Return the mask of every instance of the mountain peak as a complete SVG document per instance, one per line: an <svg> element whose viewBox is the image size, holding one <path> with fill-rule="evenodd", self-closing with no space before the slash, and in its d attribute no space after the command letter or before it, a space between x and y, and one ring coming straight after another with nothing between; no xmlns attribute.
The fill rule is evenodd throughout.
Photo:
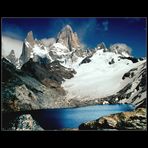
<svg viewBox="0 0 148 148"><path fill-rule="evenodd" d="M15 65L17 59L15 55L15 51L13 50L11 50L10 53L6 58L12 62L10 63L13 63Z"/></svg>
<svg viewBox="0 0 148 148"><path fill-rule="evenodd" d="M66 25L59 33L57 37L57 38L56 42L59 43L63 44L65 46L71 51L74 49L72 48L78 49L76 48L80 48L80 44L79 39L76 32L73 32L73 31L70 25Z"/></svg>
<svg viewBox="0 0 148 148"><path fill-rule="evenodd" d="M15 51L12 49L9 55L14 55L15 57Z"/></svg>
<svg viewBox="0 0 148 148"><path fill-rule="evenodd" d="M33 45L34 41L33 33L34 32L30 31L27 33L27 37L26 38L27 42L32 43Z"/></svg>
<svg viewBox="0 0 148 148"><path fill-rule="evenodd" d="M102 42L98 44L97 47L99 49L104 49L104 52L106 50L106 46L104 42Z"/></svg>
<svg viewBox="0 0 148 148"><path fill-rule="evenodd" d="M63 29L66 30L72 30L72 27L71 26L67 24Z"/></svg>
<svg viewBox="0 0 148 148"><path fill-rule="evenodd" d="M117 43L110 46L110 51L116 53L121 54L123 56L127 57L131 56L131 51L132 49L125 44L123 43Z"/></svg>
<svg viewBox="0 0 148 148"><path fill-rule="evenodd" d="M32 36L33 38L33 32L31 31L30 30L27 34L27 36Z"/></svg>

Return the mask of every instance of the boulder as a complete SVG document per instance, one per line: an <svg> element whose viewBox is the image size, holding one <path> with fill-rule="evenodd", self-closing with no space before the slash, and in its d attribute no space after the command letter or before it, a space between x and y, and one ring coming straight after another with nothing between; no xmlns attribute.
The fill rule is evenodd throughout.
<svg viewBox="0 0 148 148"><path fill-rule="evenodd" d="M34 120L30 114L25 114L18 116L14 118L11 122L7 123L7 127L6 124L4 130L17 131L43 131L44 129L38 125L38 123Z"/></svg>
<svg viewBox="0 0 148 148"><path fill-rule="evenodd" d="M126 112L118 113L107 116L102 117L94 121L86 122L87 123L82 123L79 127L80 130L102 130L106 129L124 130L146 130L146 108L139 108L134 111L128 112Z"/></svg>

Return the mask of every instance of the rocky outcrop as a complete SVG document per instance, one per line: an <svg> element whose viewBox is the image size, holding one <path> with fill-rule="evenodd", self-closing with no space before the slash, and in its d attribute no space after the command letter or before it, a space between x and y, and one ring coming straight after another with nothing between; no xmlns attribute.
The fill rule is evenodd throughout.
<svg viewBox="0 0 148 148"><path fill-rule="evenodd" d="M103 42L99 43L97 46L97 50L103 49L104 53L105 52L109 50L107 49L105 43Z"/></svg>
<svg viewBox="0 0 148 148"><path fill-rule="evenodd" d="M43 131L44 129L38 125L38 123L34 120L30 114L23 114L25 115L21 115L16 117L12 120L8 122L6 122L8 123L4 125L4 130L15 131Z"/></svg>
<svg viewBox="0 0 148 148"><path fill-rule="evenodd" d="M111 45L109 49L109 51L119 54L120 54L124 57L130 57L131 52L131 48L126 45L126 44L121 43L117 43L112 45Z"/></svg>
<svg viewBox="0 0 148 148"><path fill-rule="evenodd" d="M112 60L110 61L109 62L110 65L115 63L114 59L110 59Z"/></svg>
<svg viewBox="0 0 148 148"><path fill-rule="evenodd" d="M32 110L48 108L55 108L62 107L67 104L63 102L65 93L64 91L59 84L55 81L55 83L48 81L50 87L46 87L43 83L48 83L43 78L44 82L42 83L38 80L34 78L35 77L30 74L30 75L24 71L16 69L16 67L7 60L3 58L2 61L2 111L5 112L14 112L19 111ZM33 73L36 74L39 78L39 74ZM43 76L46 76L46 73L45 73ZM40 68L39 65L38 68ZM70 75L66 76L69 77L69 76Z"/></svg>
<svg viewBox="0 0 148 148"><path fill-rule="evenodd" d="M117 93L118 99L119 97L118 103L131 103L135 105L137 107L141 106L139 105L146 106L146 62L144 62L144 63L140 65L136 68L132 69L128 72L123 75L122 79L125 80L130 78L131 79L133 80L127 84L124 88Z"/></svg>
<svg viewBox="0 0 148 148"><path fill-rule="evenodd" d="M63 44L64 45L71 51L73 51L73 48L78 49L76 48L80 48L80 44L79 39L76 32L73 32L73 31L70 25L66 25L60 32L57 37L57 38L56 42L59 43Z"/></svg>
<svg viewBox="0 0 148 148"><path fill-rule="evenodd" d="M146 109L144 108L139 108L134 111L130 112L125 112L114 114L107 116L102 117L94 121L92 121L85 123L81 124L79 127L80 130L146 130L147 119L146 118Z"/></svg>
<svg viewBox="0 0 148 148"><path fill-rule="evenodd" d="M73 69L67 68L61 65L58 61L54 61L50 63L46 64L40 64L37 62L33 62L31 58L28 62L23 65L21 69L29 74L31 74L31 76L35 76L34 77L45 85L46 85L46 86L51 84L53 86L58 86L58 84L60 88L60 85L64 79L69 79L73 77L76 72Z"/></svg>
<svg viewBox="0 0 148 148"><path fill-rule="evenodd" d="M91 58L90 60L91 56L87 56L87 57L83 59L81 63L79 65L86 63L87 63L91 62Z"/></svg>
<svg viewBox="0 0 148 148"><path fill-rule="evenodd" d="M132 57L127 57L119 56L120 59L126 59L132 61L133 63L137 63L138 62L138 58Z"/></svg>

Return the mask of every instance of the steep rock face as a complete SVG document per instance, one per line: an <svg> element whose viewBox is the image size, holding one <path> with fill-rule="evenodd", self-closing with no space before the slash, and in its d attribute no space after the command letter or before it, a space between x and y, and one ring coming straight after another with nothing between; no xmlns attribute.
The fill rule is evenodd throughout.
<svg viewBox="0 0 148 148"><path fill-rule="evenodd" d="M32 49L35 43L32 31L30 31L27 35L27 36L23 44L23 46L22 53L20 57L20 61L21 65L22 65L27 62L30 58L32 51Z"/></svg>
<svg viewBox="0 0 148 148"><path fill-rule="evenodd" d="M23 45L22 53L19 59L20 63L20 67L25 63L31 58L32 58L34 62L38 62L42 59L45 59L46 57L46 61L51 62L57 60L61 62L59 63L66 65L70 65L77 61L79 57L83 57L83 58L87 55L85 51L83 49L82 51L81 45L78 38L77 34L73 32L72 28L68 25L64 27L58 35L56 42L54 38L44 39L40 41L41 40L34 39L32 31L31 31L28 33ZM70 66L66 66L68 67Z"/></svg>
<svg viewBox="0 0 148 148"><path fill-rule="evenodd" d="M48 64L40 64L37 62L33 62L31 58L28 62L23 65L21 69L29 74L34 77L46 86L55 89L63 94L64 94L64 90L63 89L60 85L64 79L69 79L73 77L75 73L76 72L72 69L67 68L61 65L58 61L54 61Z"/></svg>
<svg viewBox="0 0 148 148"><path fill-rule="evenodd" d="M134 111L130 112L125 112L114 114L107 116L102 117L94 121L92 121L85 123L81 124L79 127L80 130L110 130L108 129L117 130L146 130L146 113L146 109L144 108L139 108Z"/></svg>
<svg viewBox="0 0 148 148"><path fill-rule="evenodd" d="M18 59L16 58L14 50L11 50L10 54L6 57L7 59L11 61L11 64L12 62L15 66Z"/></svg>
<svg viewBox="0 0 148 148"><path fill-rule="evenodd" d="M29 32L28 33L26 39L27 42L30 43L30 44L32 47L35 43L33 35L33 32L31 31Z"/></svg>
<svg viewBox="0 0 148 148"><path fill-rule="evenodd" d="M72 26L66 25L61 31L58 35L57 37L57 41L55 42L60 43L64 45L71 51L73 51L73 48L78 49L76 48L80 48L80 43L76 32L73 32L72 28L70 27Z"/></svg>
<svg viewBox="0 0 148 148"><path fill-rule="evenodd" d="M33 61L37 62L41 62L39 61L43 58L45 62L45 58L46 60L46 62L50 62L51 58L50 59L48 51L47 49L42 42L42 41L35 39L35 41L33 35L32 31L28 33L23 45L22 53L19 59L20 61L20 66L21 66L25 63L31 58L33 59Z"/></svg>
<svg viewBox="0 0 148 148"><path fill-rule="evenodd" d="M25 72L21 70L16 69L16 67L7 60L3 58L2 61L2 107L2 111L6 112L17 111L33 110L47 108L57 108L64 105L62 101L64 98L64 91L55 80L54 84L53 81L49 82L48 82L51 87L47 87L30 75L29 75Z"/></svg>
<svg viewBox="0 0 148 148"><path fill-rule="evenodd" d="M16 67L6 59L4 57L0 60L2 61L2 82L6 82L11 78L14 76L16 69Z"/></svg>

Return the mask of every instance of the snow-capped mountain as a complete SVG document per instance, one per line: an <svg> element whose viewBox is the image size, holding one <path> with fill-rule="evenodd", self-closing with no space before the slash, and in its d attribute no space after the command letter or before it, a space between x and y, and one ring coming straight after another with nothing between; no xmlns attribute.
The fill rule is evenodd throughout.
<svg viewBox="0 0 148 148"><path fill-rule="evenodd" d="M37 40L34 40L33 34L31 30L27 35L27 36L24 42L21 57L20 55L20 60L21 66L28 61L29 61L30 57L31 58L35 61L39 61L41 57L42 58L45 58L50 59L50 57L49 57L47 48L42 44L43 43Z"/></svg>
<svg viewBox="0 0 148 148"><path fill-rule="evenodd" d="M72 28L68 25L64 27L57 36L56 43L55 40L53 38L48 40L46 39L40 40L34 39L32 31L30 31L27 35L26 39L24 41L22 52L20 59L21 66L25 63L31 58L34 60L32 61L39 61L41 57L42 59L44 58L49 61L52 61L57 60L61 62L61 64L65 65L66 64L67 66L73 64L71 63L76 62L79 57L83 57L86 56L86 51L81 49L81 45L78 38L76 33L73 32Z"/></svg>
<svg viewBox="0 0 148 148"><path fill-rule="evenodd" d="M83 62L79 67L78 65L75 69L77 73L74 78L70 79L63 83L63 86L67 92L68 96L66 97L69 99L80 99L80 100L84 99L88 100L89 99L93 99L102 98L115 94L120 90L124 88L128 83L129 82L122 79L122 78L125 73L134 68L146 62L145 60L134 63L133 64L132 60L127 59L123 59L121 58L121 54L119 54L112 52L103 52L104 49L99 49L95 54L94 52L93 56L87 59L90 62Z"/></svg>
<svg viewBox="0 0 148 148"><path fill-rule="evenodd" d="M125 57L129 57L131 53L131 48L126 45L126 44L121 43L118 43L111 45L109 49L111 50L109 51L120 54Z"/></svg>
<svg viewBox="0 0 148 148"><path fill-rule="evenodd" d="M145 79L145 74L141 74L144 70L146 74L146 59L140 59L134 58L131 54L131 48L125 44L121 43L117 43L107 48L104 42L98 44L96 48L89 50L82 49L81 44L77 35L68 24L59 32L56 39L52 38L52 40L48 39L40 40L34 39L32 31L28 33L23 45L22 53L19 60L20 62L20 66L24 72L26 71L36 77L41 82L46 85L47 80L48 78L48 83L52 82L50 80L56 79L61 80L55 83L60 83L61 87L66 91L64 99L69 102L72 100L76 100L80 102L86 102L84 101L94 100L98 102L103 99L109 102L122 103L132 103L140 105L146 98L145 82L143 86L143 82ZM72 72L75 76L69 77L69 72L67 74L67 67L71 74ZM126 78L127 73L132 73L134 72L133 76ZM141 85L142 82L142 87L138 92L136 86ZM30 69L28 64L31 60ZM24 68L26 64L28 68ZM61 74L56 74L59 72ZM143 97L138 97L140 95ZM68 76L64 76L64 74ZM57 70L60 69L60 71Z"/></svg>
<svg viewBox="0 0 148 148"><path fill-rule="evenodd" d="M51 38L38 40L34 38L32 30L29 32L24 40L23 45L22 52L19 58L16 57L16 52L19 48L11 50L10 54L1 58L2 66L2 112L5 113L24 112L29 113L35 110L57 108L62 108L84 106L99 104L125 104L127 103L132 104L139 110L131 113L123 113L116 115L103 118L104 120L105 127L109 125L113 125L118 122L122 130L123 118L122 118L124 114L125 124L131 129L145 129L146 125L146 115L145 111L146 103L146 58L136 58L131 55L131 48L122 43L116 43L107 48L104 42L99 43L95 49L83 49L77 35L68 24L59 33L56 38ZM30 115L24 114L15 120L14 120L4 121L3 128L10 129L17 129L18 130L22 128L28 129L28 125L25 123L31 123L30 128L33 129L43 130L35 122ZM2 41L3 49L7 49L6 45L11 42ZM98 126L98 122L94 127L92 123L90 125L91 128ZM79 127L83 128L87 125L83 124ZM102 119L93 121L94 124ZM15 41L14 48L18 42ZM7 120L7 113L5 116ZM126 121L127 118L131 120ZM141 106L144 109L140 109ZM131 122L133 123L131 128Z"/></svg>

